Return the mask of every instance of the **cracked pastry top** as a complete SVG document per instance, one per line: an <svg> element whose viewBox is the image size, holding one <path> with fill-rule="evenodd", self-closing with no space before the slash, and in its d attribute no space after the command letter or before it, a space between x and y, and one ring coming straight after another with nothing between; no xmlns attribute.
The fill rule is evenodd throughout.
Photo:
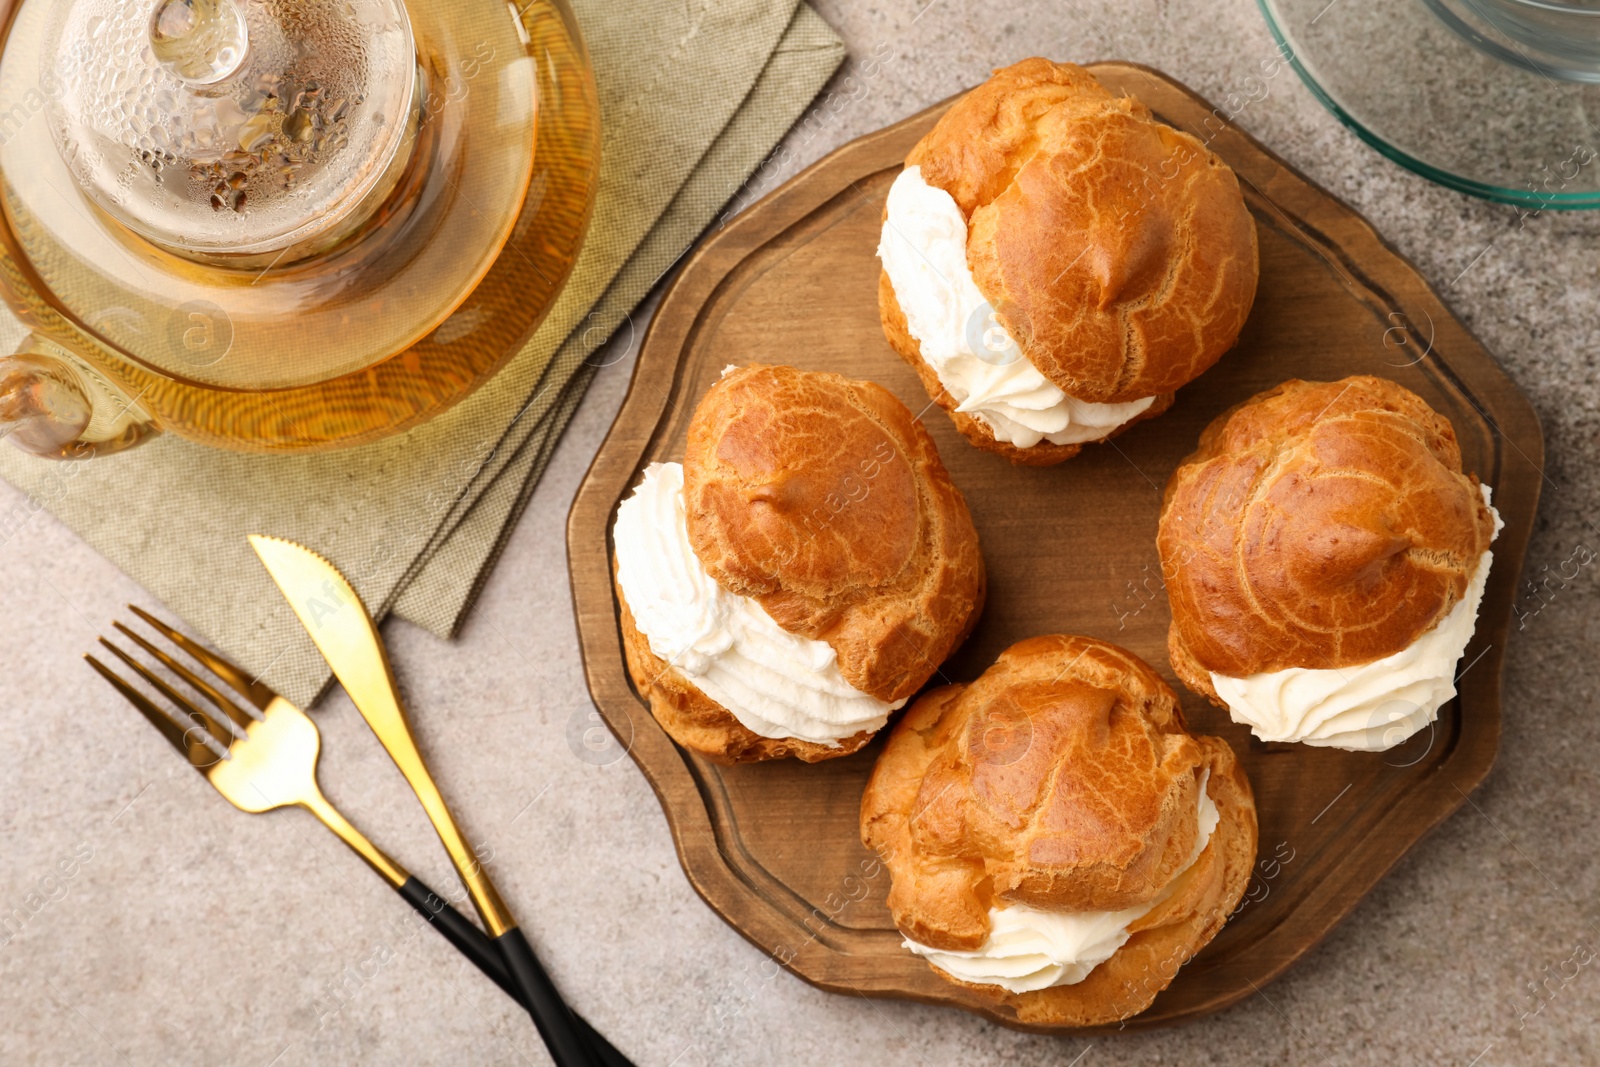
<svg viewBox="0 0 1600 1067"><path fill-rule="evenodd" d="M1089 1026L1114 1022L1145 1010L1183 964L1217 935L1246 890L1257 845L1256 812L1249 781L1226 741L1188 733L1174 692L1137 656L1112 644L1081 636L1046 636L1013 644L973 684L942 687L921 696L892 730L862 799L862 842L880 854L893 879L887 903L908 949L926 958L942 977L1001 1002L1025 1024Z"/></svg>
<svg viewBox="0 0 1600 1067"><path fill-rule="evenodd" d="M1456 667L1472 635L1492 558L1490 545L1502 524L1490 501L1490 489L1464 470L1453 425L1418 396L1386 378L1355 376L1334 382L1288 381L1221 414L1201 435L1198 449L1175 470L1165 489L1157 544L1172 611L1168 658L1180 679L1266 739L1368 751L1391 748L1433 722L1439 707L1455 695Z"/></svg>
<svg viewBox="0 0 1600 1067"><path fill-rule="evenodd" d="M986 575L967 505L945 471L927 431L896 397L873 383L783 366L729 367L702 399L691 419L682 463L652 464L619 509L614 527L615 577L627 663L637 688L673 740L715 761L740 762L792 756L811 761L845 755L861 747L932 675L971 629L983 604Z"/></svg>
<svg viewBox="0 0 1600 1067"><path fill-rule="evenodd" d="M959 100L913 148L887 199L880 248L879 306L885 334L896 351L917 369L927 390L974 445L1029 465L1053 464L1168 408L1176 390L1201 374L1236 342L1254 299L1258 272L1256 232L1233 171L1195 138L1162 123L1137 99L1116 94L1079 67L1034 57L1003 69Z"/></svg>

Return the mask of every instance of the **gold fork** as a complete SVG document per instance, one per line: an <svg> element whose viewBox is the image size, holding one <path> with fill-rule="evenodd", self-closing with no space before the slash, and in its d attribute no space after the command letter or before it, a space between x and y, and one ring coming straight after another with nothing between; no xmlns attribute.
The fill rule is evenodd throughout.
<svg viewBox="0 0 1600 1067"><path fill-rule="evenodd" d="M401 868L344 818L323 795L315 776L321 741L318 729L300 709L222 663L190 639L134 606L134 613L244 696L251 709L247 712L177 660L122 623L115 622L113 627L206 699L217 710L207 713L116 644L101 636L100 643L175 706L191 725L185 730L134 687L92 655L85 656L89 663L148 719L230 803L245 812L256 813L297 805L310 811L381 876L395 886L405 882Z"/></svg>
<svg viewBox="0 0 1600 1067"><path fill-rule="evenodd" d="M180 716L177 722L140 690L90 653L84 658L168 740L231 804L249 814L291 806L304 807L340 838L448 940L518 1003L524 1002L499 953L487 936L440 896L405 871L340 814L323 794L315 776L321 738L317 727L303 711L226 660L134 605L131 611L245 701L242 707L177 659L118 620L113 627L197 693L216 710L209 713L115 643L101 636L100 643L170 703ZM579 1032L604 1065L632 1065L575 1012L571 1014Z"/></svg>

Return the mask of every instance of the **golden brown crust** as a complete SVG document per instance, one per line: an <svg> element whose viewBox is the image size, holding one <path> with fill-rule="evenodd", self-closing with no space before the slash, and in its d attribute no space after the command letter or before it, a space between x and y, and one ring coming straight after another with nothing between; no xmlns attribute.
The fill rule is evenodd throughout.
<svg viewBox="0 0 1600 1067"><path fill-rule="evenodd" d="M1095 1026L1123 1020L1145 1011L1174 978L1181 967L1215 937L1245 894L1256 855L1258 831L1254 799L1247 779L1231 748L1218 737L1198 737L1211 773L1207 788L1221 818L1206 849L1193 867L1183 874L1176 894L1129 928L1133 935L1112 957L1095 968L1081 983L1014 995L998 987L963 982L939 971L948 979L1010 1006L1021 1023L1056 1026Z"/></svg>
<svg viewBox="0 0 1600 1067"><path fill-rule="evenodd" d="M895 726L862 800L862 842L881 853L893 879L888 902L898 927L911 939L936 948L973 951L989 936L988 910L1000 899L1057 911L1121 909L1150 901L1168 885L1194 849L1200 772L1210 769L1209 791L1221 819L1199 860L1177 879L1173 893L1132 926L1130 941L1079 983L1021 994L947 978L1010 1005L1022 1022L1095 1026L1143 1011L1187 959L1211 940L1243 894L1255 856L1257 827L1250 784L1225 741L1187 734L1175 695L1144 661L1113 645L1081 636L1033 638L1010 647L972 686L946 686L921 697Z"/></svg>
<svg viewBox="0 0 1600 1067"><path fill-rule="evenodd" d="M879 295L880 315L886 336L894 350L915 369L928 394L949 416L959 432L975 447L1004 457L1019 466L1050 466L1074 457L1083 449L1083 443L1057 444L1043 440L1027 448L998 440L989 426L968 413L957 411L958 403L944 387L933 368L922 358L918 342L910 335L905 318L886 272L880 271ZM1136 424L1165 412L1172 404L1175 393L1160 395L1151 406L1095 443L1102 443L1118 436Z"/></svg>
<svg viewBox="0 0 1600 1067"><path fill-rule="evenodd" d="M941 463L931 437L901 402L880 386L830 373L754 364L726 374L705 394L690 423L684 461L686 522L692 547L709 575L728 591L755 599L786 630L833 646L842 676L856 689L890 703L919 690L972 628L984 600L985 574L977 536L965 503Z"/></svg>
<svg viewBox="0 0 1600 1067"><path fill-rule="evenodd" d="M1291 667L1334 669L1367 663L1399 652L1437 624L1462 597L1493 534L1493 520L1475 476L1464 474L1452 424L1410 391L1387 379L1358 375L1331 383L1288 381L1225 412L1202 433L1198 449L1172 474L1165 492L1157 541L1173 617L1168 643L1172 667L1187 686L1217 702L1209 673L1238 677Z"/></svg>
<svg viewBox="0 0 1600 1067"><path fill-rule="evenodd" d="M792 756L808 763L848 755L863 747L877 731L861 731L832 746L791 738L764 738L742 725L729 711L708 697L675 668L654 654L642 633L638 630L619 583L615 583L626 664L638 692L649 702L653 715L674 741L712 761L727 764L779 759Z"/></svg>
<svg viewBox="0 0 1600 1067"><path fill-rule="evenodd" d="M1235 343L1253 302L1259 268L1255 227L1231 169L1193 137L1157 121L1142 103L1114 95L1079 67L1032 58L1002 69L955 104L908 154L906 164L920 166L924 181L951 194L969 223L968 260L976 284L1031 363L1071 397L1090 403L1125 402L1172 392L1197 377Z"/></svg>

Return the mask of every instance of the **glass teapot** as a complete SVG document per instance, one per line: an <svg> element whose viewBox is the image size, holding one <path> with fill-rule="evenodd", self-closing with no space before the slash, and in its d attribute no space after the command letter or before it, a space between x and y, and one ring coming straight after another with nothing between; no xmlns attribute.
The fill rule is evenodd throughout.
<svg viewBox="0 0 1600 1067"><path fill-rule="evenodd" d="M598 168L598 107L588 58L565 0L22 0L0 2L0 293L14 314L15 352L0 356L0 432L27 451L51 457L115 451L161 430L217 447L277 453L354 444L407 428L442 411L492 375L530 337L565 282L587 226Z"/></svg>

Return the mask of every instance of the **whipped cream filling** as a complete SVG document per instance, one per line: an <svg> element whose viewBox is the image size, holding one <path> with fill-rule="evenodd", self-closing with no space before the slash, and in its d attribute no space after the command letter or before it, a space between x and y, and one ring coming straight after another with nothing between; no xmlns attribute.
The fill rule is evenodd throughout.
<svg viewBox="0 0 1600 1067"><path fill-rule="evenodd" d="M904 946L959 980L999 986L1015 994L1082 982L1096 966L1110 958L1131 937L1129 927L1172 896L1180 877L1201 857L1221 817L1208 792L1209 772L1207 768L1200 777L1197 807L1198 834L1190 858L1167 885L1149 902L1118 911L1051 912L1016 903L1001 904L989 910L990 935L979 949L971 951L938 950L906 938Z"/></svg>
<svg viewBox="0 0 1600 1067"><path fill-rule="evenodd" d="M905 168L893 183L887 199L887 214L877 253L923 357L958 404L957 410L971 415L988 427L997 439L1025 449L1046 440L1057 445L1100 440L1148 409L1156 401L1154 396L1124 403L1091 403L1069 397L1026 358L976 286L967 264L967 225L959 207L948 193L924 182L918 165Z"/></svg>
<svg viewBox="0 0 1600 1067"><path fill-rule="evenodd" d="M618 582L637 627L654 652L751 731L763 737L796 739L830 745L864 730L877 731L905 700L888 703L855 689L841 676L833 647L783 630L755 600L726 591L705 571L689 542L683 498L683 470L680 463L650 464L634 493L620 504L614 530Z"/></svg>
<svg viewBox="0 0 1600 1067"><path fill-rule="evenodd" d="M1439 708L1456 695L1456 666L1470 641L1492 561L1492 551L1482 553L1463 597L1436 625L1399 653L1362 665L1333 669L1290 668L1238 678L1210 673L1217 695L1228 705L1232 721L1248 725L1258 739L1364 751L1382 751L1398 745L1434 721ZM1494 536L1504 524L1491 505L1491 488L1481 485L1484 500L1494 518Z"/></svg>

